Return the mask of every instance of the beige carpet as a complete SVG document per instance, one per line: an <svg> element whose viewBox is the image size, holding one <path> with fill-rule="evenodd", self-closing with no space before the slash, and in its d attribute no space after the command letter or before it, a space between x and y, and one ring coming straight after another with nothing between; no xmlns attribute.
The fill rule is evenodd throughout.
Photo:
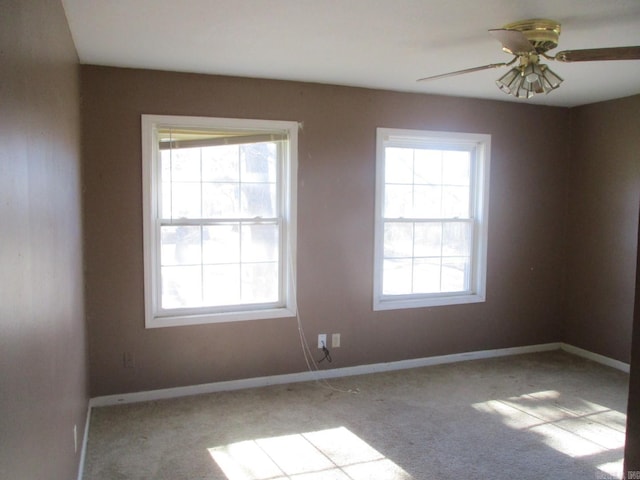
<svg viewBox="0 0 640 480"><path fill-rule="evenodd" d="M152 479L281 480L348 480L545 479L619 479L622 467L628 375L563 352L557 351L343 378L330 382L337 389L359 389L356 394L328 389L312 382L92 409L84 480Z"/></svg>

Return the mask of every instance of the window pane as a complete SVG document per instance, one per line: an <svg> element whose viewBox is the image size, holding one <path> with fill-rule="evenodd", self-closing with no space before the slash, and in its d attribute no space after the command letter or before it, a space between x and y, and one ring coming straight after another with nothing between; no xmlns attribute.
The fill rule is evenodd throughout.
<svg viewBox="0 0 640 480"><path fill-rule="evenodd" d="M240 202L239 185L236 183L202 183L203 199L203 218L234 218L239 216L240 208Z"/></svg>
<svg viewBox="0 0 640 480"><path fill-rule="evenodd" d="M162 281L162 309L200 306L202 300L201 269L199 266L163 266L161 269Z"/></svg>
<svg viewBox="0 0 640 480"><path fill-rule="evenodd" d="M241 295L241 299L243 303L259 303L274 302L278 301L278 265L275 261L268 263L257 263L243 264L241 271L242 278Z"/></svg>
<svg viewBox="0 0 640 480"><path fill-rule="evenodd" d="M225 265L205 265L203 268L203 300L204 304L210 306L233 305L240 303L240 268L239 264L229 264Z"/></svg>
<svg viewBox="0 0 640 480"><path fill-rule="evenodd" d="M414 212L413 216L417 218L442 218L442 187L438 186L415 185L414 204Z"/></svg>
<svg viewBox="0 0 640 480"><path fill-rule="evenodd" d="M423 184L440 185L442 181L442 152L438 150L417 149L415 152L415 171L414 182L417 184Z"/></svg>
<svg viewBox="0 0 640 480"><path fill-rule="evenodd" d="M440 258L434 259L417 259L414 261L413 282L413 293L436 293L440 292L441 273Z"/></svg>
<svg viewBox="0 0 640 480"><path fill-rule="evenodd" d="M443 255L448 256L470 256L472 240L471 235L471 222L448 222L443 225Z"/></svg>
<svg viewBox="0 0 640 480"><path fill-rule="evenodd" d="M443 151L443 177L442 184L453 185L470 186L470 152L466 151Z"/></svg>
<svg viewBox="0 0 640 480"><path fill-rule="evenodd" d="M171 182L199 182L201 178L200 169L201 169L200 160L200 148L181 148L170 150L171 174Z"/></svg>
<svg viewBox="0 0 640 480"><path fill-rule="evenodd" d="M219 264L238 263L240 260L240 227L237 222L232 224L228 224L203 227L203 264Z"/></svg>
<svg viewBox="0 0 640 480"><path fill-rule="evenodd" d="M243 183L241 186L241 213L243 217L256 218L254 217L272 218L276 216L276 188L275 184L263 183Z"/></svg>
<svg viewBox="0 0 640 480"><path fill-rule="evenodd" d="M385 185L385 200L383 216L389 218L411 218L412 214L413 192L413 187L410 185Z"/></svg>
<svg viewBox="0 0 640 480"><path fill-rule="evenodd" d="M272 142L261 143L245 144L240 147L242 174L242 181L247 182L265 182L276 183L276 144Z"/></svg>
<svg viewBox="0 0 640 480"><path fill-rule="evenodd" d="M390 184L409 184L413 183L413 149L389 147L385 148L385 183Z"/></svg>
<svg viewBox="0 0 640 480"><path fill-rule="evenodd" d="M468 258L447 258L442 260L442 286L441 288L443 292L450 292L465 291L469 289L469 273L470 267Z"/></svg>
<svg viewBox="0 0 640 480"><path fill-rule="evenodd" d="M173 182L172 186L171 197L172 213L171 218L175 219L184 218L201 218L201 198L200 183Z"/></svg>
<svg viewBox="0 0 640 480"><path fill-rule="evenodd" d="M442 202L443 210L443 217L448 218L469 218L469 191L468 187L448 186L443 186L443 198Z"/></svg>
<svg viewBox="0 0 640 480"><path fill-rule="evenodd" d="M386 222L384 226L384 258L403 257L411 257L413 254L413 224L411 223Z"/></svg>
<svg viewBox="0 0 640 480"><path fill-rule="evenodd" d="M412 290L412 259L385 259L383 263L383 294L388 295L409 294Z"/></svg>
<svg viewBox="0 0 640 480"><path fill-rule="evenodd" d="M170 265L199 265L201 262L201 235L199 226L161 226L161 265L165 266Z"/></svg>
<svg viewBox="0 0 640 480"><path fill-rule="evenodd" d="M221 182L239 182L239 145L223 145L221 146L206 147L202 148L202 177L203 181Z"/></svg>
<svg viewBox="0 0 640 480"><path fill-rule="evenodd" d="M242 232L241 249L243 262L270 262L278 260L279 233L278 225L242 225Z"/></svg>
<svg viewBox="0 0 640 480"><path fill-rule="evenodd" d="M430 222L428 223L417 223L415 226L414 255L417 257L439 257L442 253L442 223Z"/></svg>

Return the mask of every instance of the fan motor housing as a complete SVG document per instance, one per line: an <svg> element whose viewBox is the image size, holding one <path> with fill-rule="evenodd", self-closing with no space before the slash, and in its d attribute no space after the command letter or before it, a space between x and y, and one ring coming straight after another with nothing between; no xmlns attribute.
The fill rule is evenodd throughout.
<svg viewBox="0 0 640 480"><path fill-rule="evenodd" d="M556 21L548 19L531 19L511 23L504 25L503 29L520 31L529 41L534 47L538 53L544 53L556 47L557 47L561 29L561 25Z"/></svg>

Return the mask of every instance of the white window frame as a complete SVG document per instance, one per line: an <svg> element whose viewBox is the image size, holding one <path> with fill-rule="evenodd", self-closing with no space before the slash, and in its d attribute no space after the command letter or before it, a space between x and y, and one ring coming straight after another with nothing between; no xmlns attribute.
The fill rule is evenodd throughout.
<svg viewBox="0 0 640 480"><path fill-rule="evenodd" d="M142 185L144 264L145 328L153 328L276 318L293 317L297 313L295 289L296 259L297 151L298 122L263 120L142 114L141 118L142 136ZM161 279L160 270L160 223L159 219L160 199L160 167L157 130L166 127L223 129L273 132L274 131L287 132L289 148L278 168L278 188L282 209L280 215L282 220L280 262L282 300L276 307L247 304L226 309L218 307L207 308L163 310L160 306Z"/></svg>
<svg viewBox="0 0 640 480"><path fill-rule="evenodd" d="M490 158L491 136L487 134L430 131L386 128L378 128L376 134L376 170L374 256L373 310L385 310L427 307L484 302L486 298L486 284ZM391 142L396 146L440 148L460 147L475 152L474 167L471 173L472 184L471 188L472 208L470 214L473 224L473 242L471 256L471 273L470 290L466 292L419 294L384 295L382 289L384 242L384 226L385 148Z"/></svg>

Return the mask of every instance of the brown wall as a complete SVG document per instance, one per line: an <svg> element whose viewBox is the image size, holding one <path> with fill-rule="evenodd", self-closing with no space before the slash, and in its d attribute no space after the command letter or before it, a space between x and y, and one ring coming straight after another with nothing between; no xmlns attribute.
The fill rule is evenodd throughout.
<svg viewBox="0 0 640 480"><path fill-rule="evenodd" d="M60 2L3 0L0 5L0 216L0 479L70 479L76 477L88 401L87 364L83 300L80 170L79 75L76 53ZM78 432L78 453L74 451L73 425Z"/></svg>
<svg viewBox="0 0 640 480"><path fill-rule="evenodd" d="M84 66L82 72L86 271L92 396L304 371L305 367L294 318L144 330L143 291L140 118L143 113L297 120L305 123L299 139L298 245L298 302L306 336L313 341L318 333L342 333L342 347L333 351L331 368L453 353L559 341L562 301L560 272L563 266L568 109L511 103L398 93L313 84ZM492 135L491 186L487 301L483 304L377 312L372 311L375 133L376 126L488 133ZM123 368L123 351L135 354L135 368ZM531 135L542 125L548 125L543 136Z"/></svg>
<svg viewBox="0 0 640 480"><path fill-rule="evenodd" d="M624 470L626 474L626 478L630 478L629 471L640 472L640 255L638 255L636 271L634 317L633 327L631 365L628 404L625 454L625 463ZM639 217L638 228L638 252L640 252L640 219Z"/></svg>
<svg viewBox="0 0 640 480"><path fill-rule="evenodd" d="M571 145L567 226L568 224L566 287L566 321L564 327L564 342L628 363L630 359L635 277L636 273L638 202L640 191L640 95L579 107L571 110Z"/></svg>

